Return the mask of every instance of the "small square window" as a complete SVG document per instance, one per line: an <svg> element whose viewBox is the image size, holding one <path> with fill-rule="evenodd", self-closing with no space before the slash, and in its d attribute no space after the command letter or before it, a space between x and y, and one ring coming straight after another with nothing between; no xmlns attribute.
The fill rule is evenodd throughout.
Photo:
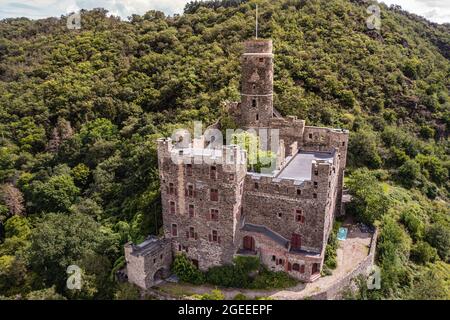
<svg viewBox="0 0 450 320"><path fill-rule="evenodd" d="M301 196L300 195L302 194L302 190L301 189L297 189L297 195Z"/></svg>
<svg viewBox="0 0 450 320"><path fill-rule="evenodd" d="M318 196L317 193L314 193L313 196L314 199L317 199Z"/></svg>
<svg viewBox="0 0 450 320"><path fill-rule="evenodd" d="M314 188L318 188L318 182L314 182Z"/></svg>
<svg viewBox="0 0 450 320"><path fill-rule="evenodd" d="M282 218L282 214L280 211L278 214L277 212L277 217L280 218Z"/></svg>
<svg viewBox="0 0 450 320"><path fill-rule="evenodd" d="M264 58L260 57L262 58L259 58L259 62L264 62Z"/></svg>

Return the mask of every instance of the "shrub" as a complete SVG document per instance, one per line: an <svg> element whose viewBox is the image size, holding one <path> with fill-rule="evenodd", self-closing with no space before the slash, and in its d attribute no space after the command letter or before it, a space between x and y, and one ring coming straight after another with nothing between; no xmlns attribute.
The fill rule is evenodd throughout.
<svg viewBox="0 0 450 320"><path fill-rule="evenodd" d="M264 269L263 269L254 280L251 284L251 289L267 289L271 288L276 289L281 289L291 287L296 285L297 281L284 272L274 272Z"/></svg>
<svg viewBox="0 0 450 320"><path fill-rule="evenodd" d="M431 245L436 248L439 255L442 260L447 262L450 255L450 232L443 226L436 224L434 224L427 230L425 240Z"/></svg>
<svg viewBox="0 0 450 320"><path fill-rule="evenodd" d="M423 223L418 215L418 211L417 213L418 208L411 207L404 210L401 214L401 222L405 225L413 239L416 240L420 239L423 237L424 229L425 228Z"/></svg>
<svg viewBox="0 0 450 320"><path fill-rule="evenodd" d="M210 294L206 293L202 295L194 295L191 297L197 300L224 300L225 298L225 296L220 290L216 289L214 290L212 290Z"/></svg>
<svg viewBox="0 0 450 320"><path fill-rule="evenodd" d="M401 183L405 186L410 188L416 186L418 181L420 178L420 166L416 161L412 160L408 160L399 168L398 175L399 179Z"/></svg>
<svg viewBox="0 0 450 320"><path fill-rule="evenodd" d="M205 280L202 272L196 268L190 260L183 254L179 254L181 255L177 255L173 263L172 268L173 272L177 275L180 280L186 282L191 283L197 285L203 284Z"/></svg>
<svg viewBox="0 0 450 320"><path fill-rule="evenodd" d="M250 300L244 295L245 294L239 293L232 299L235 300Z"/></svg>
<svg viewBox="0 0 450 320"><path fill-rule="evenodd" d="M419 242L412 248L410 257L414 261L418 263L424 264L428 262L434 262L436 259L438 255L437 254L437 249L436 249L431 246L426 242L420 241L422 242Z"/></svg>
<svg viewBox="0 0 450 320"><path fill-rule="evenodd" d="M243 288L247 288L251 280L248 275L248 273L246 273L241 269L233 265L227 265L225 266L219 266L210 268L206 274L206 279L208 283L218 286L228 287Z"/></svg>

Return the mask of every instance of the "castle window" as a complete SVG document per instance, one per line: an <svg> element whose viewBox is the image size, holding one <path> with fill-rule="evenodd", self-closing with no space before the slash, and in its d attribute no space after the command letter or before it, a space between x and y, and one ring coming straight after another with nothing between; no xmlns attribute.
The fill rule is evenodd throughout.
<svg viewBox="0 0 450 320"><path fill-rule="evenodd" d="M276 261L276 256L274 255L272 255L272 261Z"/></svg>
<svg viewBox="0 0 450 320"><path fill-rule="evenodd" d="M195 238L195 231L194 227L190 227L189 232L189 237L193 239Z"/></svg>
<svg viewBox="0 0 450 320"><path fill-rule="evenodd" d="M176 224L172 224L172 235L173 237L177 237L178 235L177 225Z"/></svg>
<svg viewBox="0 0 450 320"><path fill-rule="evenodd" d="M175 190L174 185L173 183L169 183L169 194L173 195L174 193L175 195Z"/></svg>
<svg viewBox="0 0 450 320"><path fill-rule="evenodd" d="M305 273L305 265L301 265L300 269L300 273L302 274Z"/></svg>
<svg viewBox="0 0 450 320"><path fill-rule="evenodd" d="M219 240L218 234L217 230L212 230L212 232L210 236L210 241L214 242L218 242Z"/></svg>
<svg viewBox="0 0 450 320"><path fill-rule="evenodd" d="M188 185L187 192L187 196L191 198L195 197L194 196L194 189L193 185Z"/></svg>
<svg viewBox="0 0 450 320"><path fill-rule="evenodd" d="M187 164L186 167L186 175L188 176L192 176L192 164Z"/></svg>
<svg viewBox="0 0 450 320"><path fill-rule="evenodd" d="M309 139L312 139L313 138L313 134L311 132L309 135Z"/></svg>
<svg viewBox="0 0 450 320"><path fill-rule="evenodd" d="M305 218L303 214L302 210L298 209L296 209L296 222L303 223L305 222Z"/></svg>
<svg viewBox="0 0 450 320"><path fill-rule="evenodd" d="M282 214L283 213L279 212L277 213L277 217L281 219L282 218Z"/></svg>
<svg viewBox="0 0 450 320"><path fill-rule="evenodd" d="M160 255L160 260L163 260L163 254Z"/></svg>
<svg viewBox="0 0 450 320"><path fill-rule="evenodd" d="M329 182L329 188L331 188L331 182Z"/></svg>
<svg viewBox="0 0 450 320"><path fill-rule="evenodd" d="M210 201L215 201L216 203L219 199L219 196L218 189L210 189Z"/></svg>
<svg viewBox="0 0 450 320"><path fill-rule="evenodd" d="M217 179L217 170L216 166L211 166L210 169L210 179L215 180Z"/></svg>
<svg viewBox="0 0 450 320"><path fill-rule="evenodd" d="M232 181L234 181L234 174L230 174L229 176L229 180Z"/></svg>
<svg viewBox="0 0 450 320"><path fill-rule="evenodd" d="M278 259L277 261L277 265L284 265L284 260L282 259Z"/></svg>
<svg viewBox="0 0 450 320"><path fill-rule="evenodd" d="M293 270L296 271L300 271L300 265L298 263L294 263L292 267Z"/></svg>
<svg viewBox="0 0 450 320"><path fill-rule="evenodd" d="M259 58L259 62L264 62L264 58Z"/></svg>
<svg viewBox="0 0 450 320"><path fill-rule="evenodd" d="M318 182L314 182L314 188L318 188Z"/></svg>
<svg viewBox="0 0 450 320"><path fill-rule="evenodd" d="M300 195L302 194L302 190L301 189L297 189L297 195L301 196Z"/></svg>
<svg viewBox="0 0 450 320"><path fill-rule="evenodd" d="M182 249L181 245L180 244L178 247L178 251L180 251L181 253Z"/></svg>
<svg viewBox="0 0 450 320"><path fill-rule="evenodd" d="M314 199L317 199L318 196L317 193L314 193L313 196Z"/></svg>
<svg viewBox="0 0 450 320"><path fill-rule="evenodd" d="M256 90L256 84L253 84L252 86L253 90Z"/></svg>
<svg viewBox="0 0 450 320"><path fill-rule="evenodd" d="M255 108L257 107L257 100L256 99L252 99L252 107Z"/></svg>
<svg viewBox="0 0 450 320"><path fill-rule="evenodd" d="M256 121L259 121L259 114L256 114Z"/></svg>
<svg viewBox="0 0 450 320"><path fill-rule="evenodd" d="M259 190L259 183L254 182L256 183L254 183L254 188L255 190Z"/></svg>
<svg viewBox="0 0 450 320"><path fill-rule="evenodd" d="M314 171L314 175L317 176L318 176L319 173L317 169Z"/></svg>
<svg viewBox="0 0 450 320"><path fill-rule="evenodd" d="M175 214L176 212L176 203L172 201L169 203L170 212L171 214Z"/></svg>
<svg viewBox="0 0 450 320"><path fill-rule="evenodd" d="M153 259L153 264L156 264L156 258Z"/></svg>
<svg viewBox="0 0 450 320"><path fill-rule="evenodd" d="M218 221L219 219L219 210L215 209L211 209L210 212L210 219L213 221Z"/></svg>
<svg viewBox="0 0 450 320"><path fill-rule="evenodd" d="M344 142L342 142L342 146L344 147L346 143Z"/></svg>
<svg viewBox="0 0 450 320"><path fill-rule="evenodd" d="M191 217L191 218L195 216L195 209L194 205L189 205L188 213L189 211L189 217Z"/></svg>
<svg viewBox="0 0 450 320"><path fill-rule="evenodd" d="M292 234L291 243L291 248L295 250L297 250L301 249L301 236L298 234L294 234L296 233Z"/></svg>

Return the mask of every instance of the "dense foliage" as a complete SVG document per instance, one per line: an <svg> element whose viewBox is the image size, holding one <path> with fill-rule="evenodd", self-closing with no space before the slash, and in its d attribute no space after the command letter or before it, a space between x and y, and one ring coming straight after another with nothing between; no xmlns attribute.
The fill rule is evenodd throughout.
<svg viewBox="0 0 450 320"><path fill-rule="evenodd" d="M255 257L237 256L234 260L233 264L221 266L213 267L204 273L198 270L185 255L178 255L175 259L171 270L178 276L178 278L182 281L198 285L206 283L217 286L224 287L250 289L262 289L287 288L295 285L297 281L284 272L276 272L270 271L260 264L259 258Z"/></svg>
<svg viewBox="0 0 450 320"><path fill-rule="evenodd" d="M122 245L128 241L140 241L150 233L159 234L161 221L155 138L172 134L174 127L191 126L194 119L210 125L223 115L223 101L239 99L240 56L243 41L254 35L254 2L260 3L260 36L274 39L275 49L275 101L277 109L284 115L292 114L307 120L308 124L346 128L351 131L349 151L348 186L355 199L351 211L365 222L376 222L381 229L378 259L383 271L383 289L377 297L425 297L431 286L448 293L449 221L448 201L449 185L449 158L448 127L450 120L450 26L431 23L393 7L381 5L382 25L380 33L366 28L367 2L360 0L284 0L260 1L218 1L189 4L184 15L167 17L161 12L151 11L142 16L133 15L128 22L108 16L105 10L82 11L82 30L67 30L65 17L40 20L8 19L0 23L0 296L30 298L118 298L135 295L133 289L117 286L113 272L123 266ZM82 266L87 284L81 292L73 293L65 289L66 267L72 263Z"/></svg>

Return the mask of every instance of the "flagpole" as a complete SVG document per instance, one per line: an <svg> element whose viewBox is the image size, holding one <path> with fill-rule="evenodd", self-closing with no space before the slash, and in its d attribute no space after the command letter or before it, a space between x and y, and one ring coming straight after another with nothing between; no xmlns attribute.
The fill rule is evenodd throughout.
<svg viewBox="0 0 450 320"><path fill-rule="evenodd" d="M256 4L256 39L258 39L258 4Z"/></svg>

